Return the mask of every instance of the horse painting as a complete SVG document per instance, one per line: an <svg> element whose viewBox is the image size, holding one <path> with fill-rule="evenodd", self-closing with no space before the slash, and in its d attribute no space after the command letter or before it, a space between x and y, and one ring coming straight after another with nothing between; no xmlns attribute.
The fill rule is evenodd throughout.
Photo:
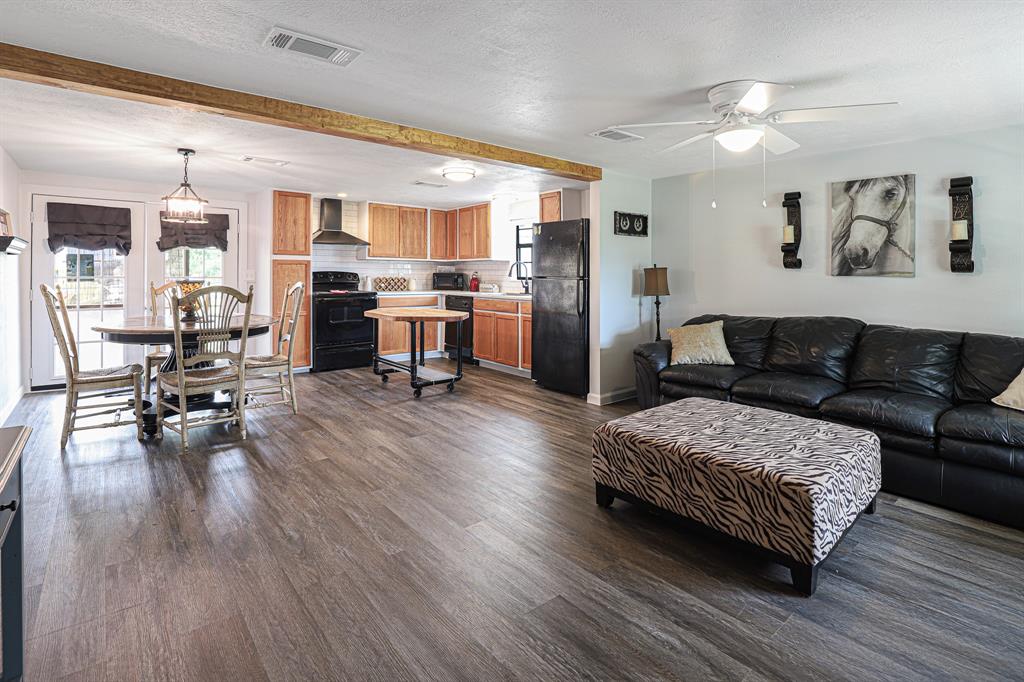
<svg viewBox="0 0 1024 682"><path fill-rule="evenodd" d="M914 276L915 269L915 175L909 174L842 182L835 182L831 184L832 213L831 274L835 276Z"/></svg>

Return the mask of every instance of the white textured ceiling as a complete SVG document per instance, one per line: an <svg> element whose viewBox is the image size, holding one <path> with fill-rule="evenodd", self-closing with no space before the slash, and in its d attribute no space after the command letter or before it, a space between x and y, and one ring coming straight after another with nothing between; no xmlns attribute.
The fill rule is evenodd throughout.
<svg viewBox="0 0 1024 682"><path fill-rule="evenodd" d="M798 87L784 100L785 108L896 100L903 105L891 115L867 122L789 125L786 132L803 145L793 156L998 126L1024 121L1024 4L1018 0L866 0L712 1L611 0L192 0L0 0L0 40L151 72L352 112L654 177L708 168L709 147L701 144L664 156L653 152L686 135L678 130L653 132L647 142L617 145L585 135L615 122L706 118L705 89L721 81L751 78L791 83ZM348 69L261 46L266 34L275 24L366 50ZM749 164L752 153L719 161Z"/></svg>

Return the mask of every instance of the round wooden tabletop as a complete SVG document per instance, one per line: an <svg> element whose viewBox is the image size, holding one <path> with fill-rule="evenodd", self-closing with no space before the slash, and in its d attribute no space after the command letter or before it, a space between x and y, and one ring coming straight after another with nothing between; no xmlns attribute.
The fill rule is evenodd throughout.
<svg viewBox="0 0 1024 682"><path fill-rule="evenodd" d="M93 331L99 332L105 341L126 344L174 344L174 322L170 317L162 316L125 317L121 320L101 323L92 327ZM276 319L272 316L252 314L250 318L248 336L258 336L267 333ZM191 322L182 322L181 326L183 337L193 337L203 331ZM244 316L238 315L231 318L231 328L234 338L240 337Z"/></svg>
<svg viewBox="0 0 1024 682"><path fill-rule="evenodd" d="M431 308L411 308L396 307L392 308L379 308L366 311L363 314L367 317L403 322L452 322L468 319L469 313L460 311Z"/></svg>

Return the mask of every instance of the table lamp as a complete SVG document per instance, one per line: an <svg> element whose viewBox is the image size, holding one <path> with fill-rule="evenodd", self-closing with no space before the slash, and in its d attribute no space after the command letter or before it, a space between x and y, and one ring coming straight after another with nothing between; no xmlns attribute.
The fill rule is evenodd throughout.
<svg viewBox="0 0 1024 682"><path fill-rule="evenodd" d="M655 263L652 268L644 268L644 285L643 296L655 296L656 320L656 340L661 341L660 326L660 296L665 296L670 295L667 278L667 267L658 267Z"/></svg>

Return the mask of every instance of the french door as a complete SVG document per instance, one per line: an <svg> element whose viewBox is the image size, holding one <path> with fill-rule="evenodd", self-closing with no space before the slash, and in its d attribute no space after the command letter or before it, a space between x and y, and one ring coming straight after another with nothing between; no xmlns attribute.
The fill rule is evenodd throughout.
<svg viewBox="0 0 1024 682"><path fill-rule="evenodd" d="M33 194L32 199L32 264L31 359L30 382L33 389L65 384L64 365L55 340L43 299L38 293L39 284L61 288L69 311L71 326L78 344L80 370L88 370L119 366L141 361L142 350L136 347L106 342L91 328L97 324L143 313L145 297L144 290L146 223L144 203L90 198ZM52 254L47 243L48 227L46 218L48 202L129 208L131 213L131 234L133 247L128 255L121 255L112 249L90 250L66 247Z"/></svg>

